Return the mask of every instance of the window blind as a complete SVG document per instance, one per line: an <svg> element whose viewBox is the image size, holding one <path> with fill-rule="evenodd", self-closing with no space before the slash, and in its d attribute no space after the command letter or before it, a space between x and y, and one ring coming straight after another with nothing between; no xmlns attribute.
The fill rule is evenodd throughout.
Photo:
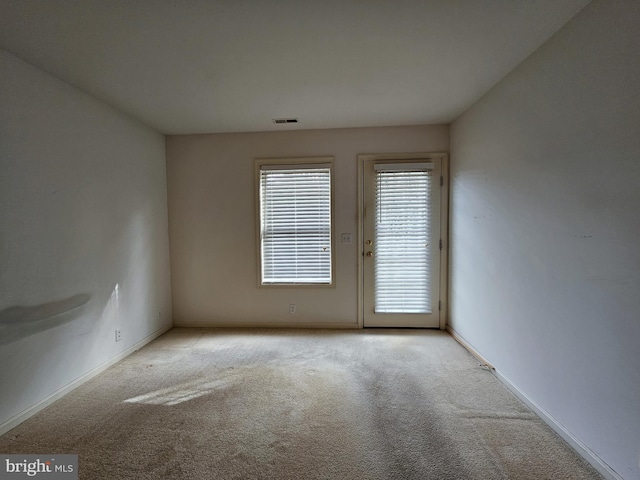
<svg viewBox="0 0 640 480"><path fill-rule="evenodd" d="M398 171L379 169L375 169L376 181L376 220L375 287L375 313L431 313L430 247L429 249L431 221L430 201L432 176L430 170L412 171Z"/></svg>
<svg viewBox="0 0 640 480"><path fill-rule="evenodd" d="M329 165L303 165L297 166L285 165L262 165L260 172L260 192L262 284L332 284L331 242L331 170Z"/></svg>

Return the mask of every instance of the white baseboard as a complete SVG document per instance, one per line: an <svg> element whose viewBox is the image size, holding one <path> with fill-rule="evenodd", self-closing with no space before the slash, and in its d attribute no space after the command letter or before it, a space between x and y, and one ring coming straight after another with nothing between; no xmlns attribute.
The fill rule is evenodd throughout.
<svg viewBox="0 0 640 480"><path fill-rule="evenodd" d="M568 430L526 394L517 387L512 381L497 370L494 370L494 375L515 395L530 408L549 426L562 438L581 456L597 470L602 475L609 480L625 480L621 476L616 473L611 467L585 445Z"/></svg>
<svg viewBox="0 0 640 480"><path fill-rule="evenodd" d="M187 322L175 321L173 327L180 328L265 328L288 329L358 329L361 327L356 323L288 323L266 322L243 322L239 323L225 322Z"/></svg>
<svg viewBox="0 0 640 480"><path fill-rule="evenodd" d="M174 324L170 324L154 332L150 335L137 342L122 352L96 367L70 383L62 387L36 404L29 407L0 425L0 435L6 433L37 413L99 374L108 368L144 346L172 328Z"/></svg>
<svg viewBox="0 0 640 480"><path fill-rule="evenodd" d="M450 327L446 327L451 336L472 354L490 368L499 381L526 405L553 430L562 438L582 457L590 464L604 477L608 480L625 480L596 454L532 399L507 377L485 360L483 356L467 341Z"/></svg>
<svg viewBox="0 0 640 480"><path fill-rule="evenodd" d="M447 325L446 329L449 334L459 343L471 354L485 366L489 367L493 372L495 369L478 351L454 330L449 326Z"/></svg>

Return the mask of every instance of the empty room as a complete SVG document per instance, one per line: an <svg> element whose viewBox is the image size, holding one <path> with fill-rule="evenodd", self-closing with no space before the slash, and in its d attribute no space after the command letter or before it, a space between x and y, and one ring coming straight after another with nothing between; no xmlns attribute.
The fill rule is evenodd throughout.
<svg viewBox="0 0 640 480"><path fill-rule="evenodd" d="M161 479L577 479L640 480L640 4L639 0L264 0L104 0L0 0L0 478Z"/></svg>

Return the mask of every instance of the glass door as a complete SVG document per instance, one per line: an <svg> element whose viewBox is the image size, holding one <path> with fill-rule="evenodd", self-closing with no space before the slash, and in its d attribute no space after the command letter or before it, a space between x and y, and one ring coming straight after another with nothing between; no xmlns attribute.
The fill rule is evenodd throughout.
<svg viewBox="0 0 640 480"><path fill-rule="evenodd" d="M439 303L440 269L440 196L441 160L437 158L421 160L380 160L368 160L364 162L363 275L364 327L415 327L436 328L440 327Z"/></svg>

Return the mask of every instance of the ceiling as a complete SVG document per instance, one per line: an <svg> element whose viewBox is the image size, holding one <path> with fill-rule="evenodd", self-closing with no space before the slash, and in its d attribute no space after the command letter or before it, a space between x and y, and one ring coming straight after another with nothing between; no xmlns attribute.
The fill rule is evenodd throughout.
<svg viewBox="0 0 640 480"><path fill-rule="evenodd" d="M450 123L577 13L590 0L100 0L0 0L0 47L112 105L165 134L177 134ZM299 124L276 125L271 120L277 117L298 117Z"/></svg>

